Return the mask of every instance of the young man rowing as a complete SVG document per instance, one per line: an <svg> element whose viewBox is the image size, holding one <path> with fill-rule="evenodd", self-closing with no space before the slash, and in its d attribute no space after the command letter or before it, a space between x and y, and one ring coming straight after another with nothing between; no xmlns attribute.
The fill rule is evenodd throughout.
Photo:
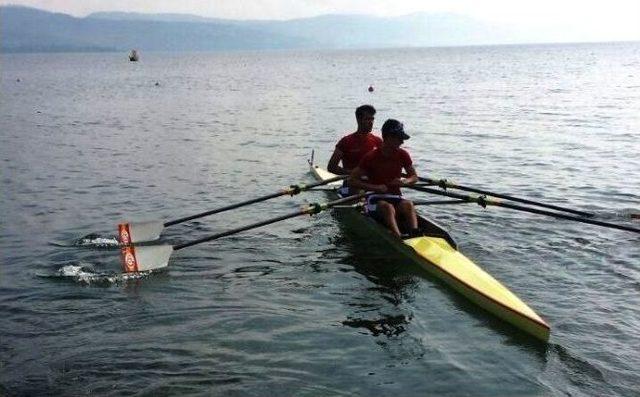
<svg viewBox="0 0 640 397"><path fill-rule="evenodd" d="M400 187L416 184L418 177L412 164L412 160L408 152L400 147L409 136L404 132L403 124L397 120L389 119L382 125L382 133L383 141L382 146L366 154L355 169L351 173L348 181L352 188L358 188L375 192L367 198L367 208L371 215L381 220L396 236L401 237L401 232L398 224L397 215L403 220L410 230L410 234L417 234L418 226L416 211L412 201L404 199L401 194ZM402 170L407 174L407 178L402 178ZM369 179L365 181L362 179L365 175Z"/></svg>
<svg viewBox="0 0 640 397"><path fill-rule="evenodd" d="M370 105L362 105L356 109L355 114L357 125L356 131L341 138L337 144L328 164L327 170L332 173L339 175L349 175L354 168L358 165L363 156L372 150L382 145L382 139L372 133L374 118L376 111L374 107Z"/></svg>

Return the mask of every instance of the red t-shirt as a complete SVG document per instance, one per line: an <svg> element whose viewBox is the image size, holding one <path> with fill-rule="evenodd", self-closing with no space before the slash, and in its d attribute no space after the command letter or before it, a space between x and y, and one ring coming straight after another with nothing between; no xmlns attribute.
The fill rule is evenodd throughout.
<svg viewBox="0 0 640 397"><path fill-rule="evenodd" d="M343 154L342 163L344 168L350 171L356 167L365 154L382 145L382 139L379 137L370 133L364 135L357 133L353 133L343 137L337 144L335 149L339 149Z"/></svg>
<svg viewBox="0 0 640 397"><path fill-rule="evenodd" d="M412 160L408 152L401 148L399 148L389 156L385 156L379 147L364 156L360 162L359 166L368 178L368 183L375 184L386 184L393 180L401 177L402 170L412 166ZM392 187L387 193L401 195L399 187Z"/></svg>

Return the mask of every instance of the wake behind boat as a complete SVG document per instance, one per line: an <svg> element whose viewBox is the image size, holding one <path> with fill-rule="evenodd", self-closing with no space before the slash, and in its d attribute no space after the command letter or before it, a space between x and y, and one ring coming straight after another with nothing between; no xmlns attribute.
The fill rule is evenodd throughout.
<svg viewBox="0 0 640 397"><path fill-rule="evenodd" d="M365 215L359 207L343 210L343 221L353 227L365 229L370 234L385 241L404 256L411 262L416 264L441 280L475 304L517 328L545 342L549 339L550 327L538 314L502 284L457 250L457 244L447 231L434 222L422 216L418 216L419 228L423 236L399 239L385 227L373 219ZM310 162L311 172L318 181L326 181L337 176ZM337 187L341 182L331 183ZM337 192L331 195L340 196Z"/></svg>

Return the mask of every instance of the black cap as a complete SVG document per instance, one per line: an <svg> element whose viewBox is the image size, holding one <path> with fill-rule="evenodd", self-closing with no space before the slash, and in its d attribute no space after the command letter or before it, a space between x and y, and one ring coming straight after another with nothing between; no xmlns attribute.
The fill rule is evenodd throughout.
<svg viewBox="0 0 640 397"><path fill-rule="evenodd" d="M388 135L392 135L406 140L411 137L405 133L403 125L400 121L393 119L387 119L384 123L381 129L382 134L383 138Z"/></svg>

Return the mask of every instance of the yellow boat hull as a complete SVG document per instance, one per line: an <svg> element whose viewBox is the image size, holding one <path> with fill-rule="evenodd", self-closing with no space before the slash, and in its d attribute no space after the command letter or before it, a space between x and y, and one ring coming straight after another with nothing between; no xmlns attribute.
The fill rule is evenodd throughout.
<svg viewBox="0 0 640 397"><path fill-rule="evenodd" d="M455 243L450 236L431 221L421 218L422 223L431 227L432 233L426 232L427 235L403 240L396 237L384 227L370 218L366 217L356 210L350 210L351 214L345 214L360 226L364 226L388 242L411 260L477 305L508 323L542 341L548 341L550 334L550 327L539 315L502 284L457 250ZM321 180L329 179L335 175L315 165L311 165L311 169L316 179Z"/></svg>

